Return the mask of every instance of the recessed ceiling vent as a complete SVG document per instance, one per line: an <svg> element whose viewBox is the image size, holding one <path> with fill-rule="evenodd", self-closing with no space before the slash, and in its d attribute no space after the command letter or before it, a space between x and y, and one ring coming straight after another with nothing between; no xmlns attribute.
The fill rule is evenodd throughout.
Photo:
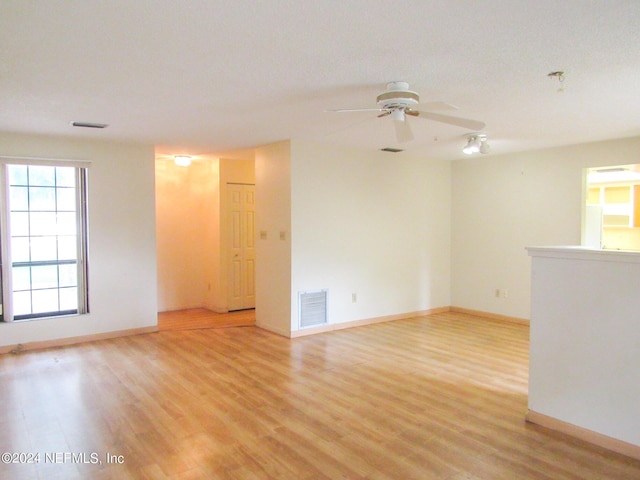
<svg viewBox="0 0 640 480"><path fill-rule="evenodd" d="M302 328L313 327L323 325L327 323L327 289L321 290L299 292L299 327Z"/></svg>
<svg viewBox="0 0 640 480"><path fill-rule="evenodd" d="M387 148L382 148L381 151L386 152L394 153L398 153L403 151L403 149L392 148L390 147L385 147Z"/></svg>
<svg viewBox="0 0 640 480"><path fill-rule="evenodd" d="M109 125L107 124L91 122L86 122L74 121L70 124L74 127L90 128L99 129L103 129L105 128Z"/></svg>

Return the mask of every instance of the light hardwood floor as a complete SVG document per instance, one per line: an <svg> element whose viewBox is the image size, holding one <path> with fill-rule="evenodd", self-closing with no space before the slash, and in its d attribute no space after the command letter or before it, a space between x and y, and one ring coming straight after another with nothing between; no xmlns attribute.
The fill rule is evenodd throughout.
<svg viewBox="0 0 640 480"><path fill-rule="evenodd" d="M158 327L160 331L173 330L190 330L212 328L224 328L255 325L255 309L237 311L225 313L218 313L202 308L162 312L158 313Z"/></svg>
<svg viewBox="0 0 640 480"><path fill-rule="evenodd" d="M640 479L640 462L524 422L527 405L528 327L494 322L464 314L444 313L288 340L255 327L162 332L0 357L0 451L41 453L39 464L0 464L0 479L280 479L508 480L521 479ZM102 464L45 462L45 453L62 452L97 454ZM123 457L124 464L106 464L106 454Z"/></svg>

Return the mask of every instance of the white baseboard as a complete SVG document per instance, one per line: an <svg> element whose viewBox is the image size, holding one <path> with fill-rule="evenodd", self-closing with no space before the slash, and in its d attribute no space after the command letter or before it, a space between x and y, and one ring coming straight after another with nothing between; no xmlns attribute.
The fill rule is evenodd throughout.
<svg viewBox="0 0 640 480"><path fill-rule="evenodd" d="M412 318L450 311L449 307L441 307L432 309L393 315L377 317L346 322L323 325L318 327L308 328L292 331L289 337L294 338L321 333L351 328L404 319Z"/></svg>
<svg viewBox="0 0 640 480"><path fill-rule="evenodd" d="M526 319L498 314L476 310L463 308L461 307L451 306L449 311L458 313L462 313L476 316L489 319L507 323L515 323L525 325L529 325L530 323L528 319Z"/></svg>
<svg viewBox="0 0 640 480"><path fill-rule="evenodd" d="M14 345L0 346L0 354L13 353L19 353L23 351L35 350L70 345L94 341L141 334L154 333L158 331L157 325L154 326L108 332L72 337L43 341L29 342L22 344Z"/></svg>
<svg viewBox="0 0 640 480"><path fill-rule="evenodd" d="M640 446L636 445L586 429L537 412L529 410L525 417L527 421L571 436L638 460L640 460Z"/></svg>

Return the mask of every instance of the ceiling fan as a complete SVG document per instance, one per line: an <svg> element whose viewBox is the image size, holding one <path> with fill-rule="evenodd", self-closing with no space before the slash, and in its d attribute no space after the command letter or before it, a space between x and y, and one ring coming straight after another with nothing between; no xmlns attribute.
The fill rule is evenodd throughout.
<svg viewBox="0 0 640 480"><path fill-rule="evenodd" d="M386 85L386 90L378 95L376 99L378 107L376 108L327 110L331 112L361 112L372 111L379 112L378 118L389 116L393 119L398 142L406 142L414 139L409 123L406 120L406 116L421 117L427 119L477 131L481 130L486 126L484 122L447 115L423 110L454 110L458 108L444 102L433 102L421 104L422 111L412 108L419 104L419 94L409 89L409 84L405 82L391 82Z"/></svg>

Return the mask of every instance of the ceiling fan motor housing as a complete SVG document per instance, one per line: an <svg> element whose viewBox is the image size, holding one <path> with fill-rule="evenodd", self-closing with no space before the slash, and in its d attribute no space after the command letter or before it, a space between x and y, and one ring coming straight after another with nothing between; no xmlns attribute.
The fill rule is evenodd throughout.
<svg viewBox="0 0 640 480"><path fill-rule="evenodd" d="M392 82L387 84L387 90L377 96L377 104L380 109L387 110L405 109L410 107L419 103L419 96L416 92L408 90L409 86L407 82Z"/></svg>

